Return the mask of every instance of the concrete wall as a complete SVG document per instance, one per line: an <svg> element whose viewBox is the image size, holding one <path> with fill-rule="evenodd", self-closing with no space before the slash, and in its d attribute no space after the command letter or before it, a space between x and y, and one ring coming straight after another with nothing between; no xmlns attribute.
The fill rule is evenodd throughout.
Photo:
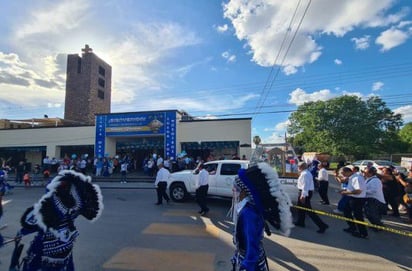
<svg viewBox="0 0 412 271"><path fill-rule="evenodd" d="M177 122L177 153L181 152L181 142L191 142L214 141L239 141L239 145L246 144L251 145L251 119L238 119L234 120L212 120L190 121ZM245 154L248 159L251 154L251 147L240 147L239 153L240 157Z"/></svg>
<svg viewBox="0 0 412 271"><path fill-rule="evenodd" d="M84 127L57 127L49 128L27 129L0 130L0 147L25 147L46 146L47 150L47 155L50 157L60 157L60 146L95 145L95 126L86 126Z"/></svg>

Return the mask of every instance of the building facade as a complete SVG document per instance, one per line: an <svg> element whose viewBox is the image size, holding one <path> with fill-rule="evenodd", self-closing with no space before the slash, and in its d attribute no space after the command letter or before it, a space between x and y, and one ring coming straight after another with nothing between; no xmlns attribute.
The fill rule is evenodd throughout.
<svg viewBox="0 0 412 271"><path fill-rule="evenodd" d="M77 54L69 54L67 60L66 94L64 119L49 119L46 115L44 119L32 119L15 122L4 120L0 124L0 159L9 161L12 167L20 161L24 161L29 164L41 164L44 157L54 158L58 159L75 155L88 155L88 157L113 157L119 155L127 155L139 163L149 156L155 154L167 158L175 159L183 154L196 158L229 158L246 156L250 158L251 150L251 118L203 120L195 119L183 111L174 110L118 113L110 113L112 67L95 55L90 47L86 45L81 56Z"/></svg>
<svg viewBox="0 0 412 271"><path fill-rule="evenodd" d="M100 114L96 115L96 125L91 126L57 127L41 127L17 129L0 129L0 157L14 156L13 163L23 160L31 164L40 164L45 156L60 158L74 154L81 155L86 154L90 157L113 157L117 155L127 155L139 163L147 156L155 153L161 156L175 159L183 153L195 158L200 157L204 159L210 156L216 159L223 158L227 159L236 156L249 158L251 154L251 118L199 120L191 118L177 110L167 110L165 111L156 111Z"/></svg>

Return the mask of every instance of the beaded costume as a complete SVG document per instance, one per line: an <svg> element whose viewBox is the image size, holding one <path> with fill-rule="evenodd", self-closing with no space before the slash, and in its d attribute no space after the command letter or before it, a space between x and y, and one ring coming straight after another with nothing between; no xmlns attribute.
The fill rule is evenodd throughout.
<svg viewBox="0 0 412 271"><path fill-rule="evenodd" d="M23 235L38 232L27 251L27 254L23 260L23 270L28 271L46 270L61 271L70 271L75 270L74 266L72 253L74 242L79 234L74 224L74 220L80 215L84 216L88 220L94 221L101 215L103 208L103 201L100 189L97 185L91 183L91 178L77 172L70 170L62 170L51 182L47 187L48 192L32 207L26 210L21 219L22 228L18 234Z"/></svg>

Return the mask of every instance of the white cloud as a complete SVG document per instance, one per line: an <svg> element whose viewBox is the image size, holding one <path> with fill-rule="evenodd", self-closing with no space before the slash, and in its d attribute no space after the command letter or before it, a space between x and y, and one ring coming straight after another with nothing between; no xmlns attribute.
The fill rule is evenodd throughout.
<svg viewBox="0 0 412 271"><path fill-rule="evenodd" d="M376 40L375 43L382 46L381 51L384 52L389 50L402 44L409 38L409 34L406 32L401 30L394 27L391 27L391 28L382 32Z"/></svg>
<svg viewBox="0 0 412 271"><path fill-rule="evenodd" d="M367 49L370 45L370 37L369 35L365 35L365 36L358 38L352 38L351 41L354 42L356 50L363 50Z"/></svg>
<svg viewBox="0 0 412 271"><path fill-rule="evenodd" d="M17 53L7 55L0 52L0 68L4 65L8 65L9 70L0 72L0 83L6 84L24 85L30 88L26 91L36 91L39 97L47 96L51 104L64 104L64 95L47 95L44 88L50 88L56 91L64 93L67 53L79 52L84 40L96 42L90 44L94 52L113 67L112 90L112 108L119 108L133 104L136 106L136 96L140 100L153 99L153 91L158 93L167 88L168 79L181 78L200 63L183 63L177 68L165 65L169 59L174 57L176 51L202 42L195 32L176 23L150 21L145 23L127 21L128 25L121 31L109 33L104 33L110 28L103 28L99 31L90 31L95 19L88 4L81 2L77 7L73 6L78 2L64 1L51 7L34 10L26 20L13 26L20 31L14 37L14 47ZM7 99L5 88L0 84L0 99ZM52 11L60 16L51 18L46 24L45 19ZM60 26L62 19L71 15L66 26ZM28 103L27 98L18 102L24 105ZM75 18L76 22L72 22L71 18ZM29 62L24 62L19 59L24 59Z"/></svg>
<svg viewBox="0 0 412 271"><path fill-rule="evenodd" d="M28 36L43 33L63 34L66 30L70 30L81 26L87 13L89 5L88 1L78 0L67 0L63 1L60 1L53 6L46 9L36 10L31 13L29 17L25 19L25 23L18 28L16 32L16 38L21 39L25 38Z"/></svg>
<svg viewBox="0 0 412 271"><path fill-rule="evenodd" d="M221 54L221 55L225 60L226 58L227 62L235 62L236 60L236 55L232 54L228 51L226 51Z"/></svg>
<svg viewBox="0 0 412 271"><path fill-rule="evenodd" d="M58 108L62 107L62 104L58 103L52 104L54 103L47 103L47 107L50 108Z"/></svg>
<svg viewBox="0 0 412 271"><path fill-rule="evenodd" d="M384 84L383 82L377 81L378 82L374 82L372 86L372 91L377 91L382 89L384 85Z"/></svg>
<svg viewBox="0 0 412 271"><path fill-rule="evenodd" d="M298 106L302 105L307 102L321 101L325 101L333 98L337 96L333 94L332 94L329 89L325 89L314 92L310 94L305 92L302 88L297 88L289 94L290 98L288 101L290 104L294 104Z"/></svg>
<svg viewBox="0 0 412 271"><path fill-rule="evenodd" d="M262 142L263 144L276 143L285 143L285 133L279 132L275 132L270 135L262 138Z"/></svg>
<svg viewBox="0 0 412 271"><path fill-rule="evenodd" d="M401 114L405 124L411 122L412 122L412 105L406 105L408 106L404 106L394 109L393 112L397 114Z"/></svg>
<svg viewBox="0 0 412 271"><path fill-rule="evenodd" d="M356 96L362 99L365 99L366 98L362 93L354 91L344 91L343 90L342 95L352 96Z"/></svg>
<svg viewBox="0 0 412 271"><path fill-rule="evenodd" d="M290 121L289 120L285 120L287 121L277 123L274 128L268 128L264 129L264 131L271 132L271 134L267 136L262 138L262 143L285 143L285 137L288 125L290 125Z"/></svg>
<svg viewBox="0 0 412 271"><path fill-rule="evenodd" d="M276 131L286 131L287 128L290 124L290 122L291 121L287 120L286 121L278 123L277 125L276 123L275 130Z"/></svg>
<svg viewBox="0 0 412 271"><path fill-rule="evenodd" d="M397 28L401 29L402 28L406 27L406 28L410 26L411 24L412 26L412 21L401 21L397 26Z"/></svg>
<svg viewBox="0 0 412 271"><path fill-rule="evenodd" d="M278 123L273 127L267 127L262 130L265 132L285 132L288 126L289 124L290 126L290 122L291 121L287 120L286 121Z"/></svg>
<svg viewBox="0 0 412 271"><path fill-rule="evenodd" d="M227 31L228 30L228 26L229 25L225 24L221 26L217 26L216 29L219 33L223 33Z"/></svg>
<svg viewBox="0 0 412 271"><path fill-rule="evenodd" d="M298 69L294 66L290 65L286 65L285 67L284 65L283 72L287 75L289 75L297 73Z"/></svg>
<svg viewBox="0 0 412 271"><path fill-rule="evenodd" d="M336 65L342 65L343 64L342 60L338 59L335 59L334 62Z"/></svg>
<svg viewBox="0 0 412 271"><path fill-rule="evenodd" d="M252 94L246 95L241 97L237 96L235 97L231 95L208 95L208 92L205 92L203 96L200 92L195 96L197 97L175 98L164 97L156 99L149 99L144 102L144 107L138 109L142 111L155 108L158 110L162 110L174 108L183 109L190 112L194 115L205 112L219 113L227 110L231 110L240 108L246 105L252 100L256 99L259 96ZM122 107L124 113L125 112L124 107ZM200 100L199 97L203 97Z"/></svg>
<svg viewBox="0 0 412 271"><path fill-rule="evenodd" d="M399 22L407 14L407 10L403 10L395 14L386 14L390 7L394 4L394 0L383 0L379 1L371 0L360 1L356 0L334 1L321 0L312 2L287 56L284 58L286 50L297 27L298 21L303 15L305 4L301 5L296 14L296 18L289 28L289 23L297 5L297 1L279 1L265 0L247 1L233 0L223 5L224 17L231 21L237 38L244 41L250 49L253 61L259 65L267 67L274 65L281 65L285 74L293 74L297 68L301 67L307 63L314 63L320 56L323 50L316 42L315 37L322 35L333 35L340 38L357 27L380 27ZM360 40L354 39L354 43L359 42L359 47L364 49L367 44L364 39ZM281 52L281 45L285 38L286 43ZM276 58L279 53L279 59Z"/></svg>

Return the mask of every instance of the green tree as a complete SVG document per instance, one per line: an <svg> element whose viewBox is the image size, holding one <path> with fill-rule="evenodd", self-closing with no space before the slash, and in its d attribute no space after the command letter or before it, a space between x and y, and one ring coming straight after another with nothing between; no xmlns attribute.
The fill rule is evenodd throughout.
<svg viewBox="0 0 412 271"><path fill-rule="evenodd" d="M291 124L288 128L288 132L294 136L294 143L299 146L303 146L306 151L326 152L335 155L353 155L359 159L372 153L387 152L388 143L393 143L393 139L397 134L402 123L401 115L393 113L379 97L371 97L366 101L362 101L358 96L342 96L337 98L325 101L310 102L298 107L297 111L291 114L289 120Z"/></svg>
<svg viewBox="0 0 412 271"><path fill-rule="evenodd" d="M399 136L401 141L404 145L404 151L402 152L412 152L412 122L408 122L399 132Z"/></svg>

